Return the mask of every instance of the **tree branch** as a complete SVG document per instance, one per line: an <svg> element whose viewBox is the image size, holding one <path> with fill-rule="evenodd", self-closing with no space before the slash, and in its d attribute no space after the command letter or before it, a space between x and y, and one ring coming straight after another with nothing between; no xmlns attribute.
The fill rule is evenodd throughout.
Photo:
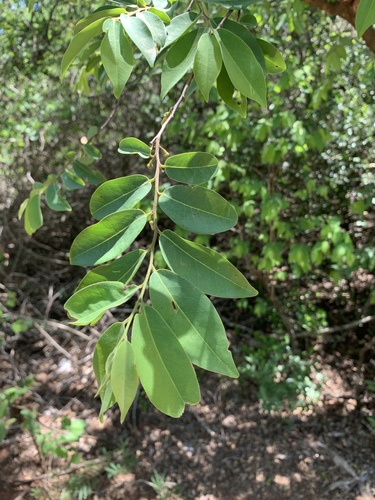
<svg viewBox="0 0 375 500"><path fill-rule="evenodd" d="M327 0L304 0L304 2L317 8L325 12L330 15L335 15L339 16L350 23L355 28L355 18L359 0L338 0L334 2L331 2ZM369 49L375 54L375 29L371 27L366 31L362 37L366 44Z"/></svg>

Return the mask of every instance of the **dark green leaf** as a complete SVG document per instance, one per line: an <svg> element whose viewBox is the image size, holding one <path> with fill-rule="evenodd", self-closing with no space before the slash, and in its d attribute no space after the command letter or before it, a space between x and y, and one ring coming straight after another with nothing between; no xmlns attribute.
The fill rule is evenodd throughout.
<svg viewBox="0 0 375 500"><path fill-rule="evenodd" d="M99 149L94 146L90 144L87 144L83 146L83 150L85 154L94 160L100 160L102 157L102 155Z"/></svg>
<svg viewBox="0 0 375 500"><path fill-rule="evenodd" d="M189 184L202 184L208 181L216 174L218 166L218 160L212 154L201 152L192 152L188 153L184 153L168 157L165 163L165 171L168 177L179 182L183 182Z"/></svg>
<svg viewBox="0 0 375 500"><path fill-rule="evenodd" d="M229 350L227 337L219 315L209 299L197 288L188 281L168 270L161 270L153 274L150 281L150 296L153 305L175 333L180 343L193 363L205 369L233 377L238 377L238 373Z"/></svg>
<svg viewBox="0 0 375 500"><path fill-rule="evenodd" d="M58 211L71 211L71 207L66 199L59 194L60 188L58 184L54 183L47 187L45 194L45 199L48 207L53 210Z"/></svg>
<svg viewBox="0 0 375 500"><path fill-rule="evenodd" d="M164 98L165 96L171 89L185 74L193 65L199 39L202 34L202 29L197 29L184 35L170 48L164 61L161 79L161 98Z"/></svg>
<svg viewBox="0 0 375 500"><path fill-rule="evenodd" d="M69 190L73 190L80 189L84 186L85 186L85 182L77 175L73 172L67 170L66 169L64 173L63 173L61 178L64 186Z"/></svg>
<svg viewBox="0 0 375 500"><path fill-rule="evenodd" d="M149 146L142 141L136 138L132 137L127 137L120 141L118 152L122 154L137 154L143 158L149 158L151 154L151 150Z"/></svg>
<svg viewBox="0 0 375 500"><path fill-rule="evenodd" d="M78 326L96 323L108 309L116 307L124 303L131 298L138 289L134 284L125 290L123 283L119 282L106 281L93 284L83 288L74 293L67 301L64 306L70 318L77 319L71 324L80 325Z"/></svg>
<svg viewBox="0 0 375 500"><path fill-rule="evenodd" d="M186 403L197 404L200 398L200 391L194 370L188 357L174 333L156 310L149 306L143 306L141 312L135 317L132 338L132 343L136 359L136 365L140 380L152 404L161 411L173 417L179 417L183 412Z"/></svg>
<svg viewBox="0 0 375 500"><path fill-rule="evenodd" d="M100 172L91 168L87 165L80 161L75 160L72 165L73 170L78 177L87 179L89 183L94 185L102 183L106 180L105 176Z"/></svg>
<svg viewBox="0 0 375 500"><path fill-rule="evenodd" d="M234 98L235 91L234 87L232 83L224 66L223 66L220 74L217 80L217 89L220 96L227 105L228 106L235 111L245 118L247 114L247 98L241 94L238 100Z"/></svg>
<svg viewBox="0 0 375 500"><path fill-rule="evenodd" d="M233 227L237 222L237 216L236 212L230 204L220 195L214 191L201 187L196 186L194 187L177 185L167 188L162 194L159 199L159 204L164 213L172 220L181 227L197 234L212 234L226 231Z"/></svg>
<svg viewBox="0 0 375 500"><path fill-rule="evenodd" d="M79 284L76 290L77 291L89 285L104 281L115 281L123 283L124 285L128 283L138 270L147 252L143 250L134 250L116 260L110 264L97 267L88 272Z"/></svg>
<svg viewBox="0 0 375 500"><path fill-rule="evenodd" d="M239 9L243 9L254 3L259 0L205 0L205 3L208 3L220 5L228 9L232 9L235 10Z"/></svg>
<svg viewBox="0 0 375 500"><path fill-rule="evenodd" d="M129 176L115 179L107 181L99 186L93 194L90 203L90 210L93 216L99 220L108 215L122 210L132 208L142 199L147 195L151 188L151 183L146 176L136 174Z"/></svg>
<svg viewBox="0 0 375 500"><path fill-rule="evenodd" d="M71 264L76 265L89 266L103 263L115 258L128 248L141 231L145 225L147 218L146 214L140 210L125 210L109 215L97 223L83 230L75 239L71 247L70 258Z"/></svg>
<svg viewBox="0 0 375 500"><path fill-rule="evenodd" d="M125 35L123 27L120 22L113 20L108 20L103 24L103 29L106 33L101 43L100 52L104 68L113 86L115 98L119 98L131 74L134 65L132 48Z"/></svg>
<svg viewBox="0 0 375 500"><path fill-rule="evenodd" d="M203 292L212 295L225 298L230 298L251 297L256 296L258 292L250 285L246 279L230 262L217 252L203 246L186 240L169 230L165 230L161 235L159 241L161 250L164 258L170 268L176 273L189 281Z"/></svg>

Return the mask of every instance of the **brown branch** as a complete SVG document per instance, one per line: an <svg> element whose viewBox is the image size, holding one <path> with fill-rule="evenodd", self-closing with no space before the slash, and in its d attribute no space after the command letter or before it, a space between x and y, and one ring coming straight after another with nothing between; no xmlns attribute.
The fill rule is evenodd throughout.
<svg viewBox="0 0 375 500"><path fill-rule="evenodd" d="M339 0L332 2L325 0L304 0L304 2L317 8L325 12L330 15L336 15L342 18L350 23L355 28L355 18L359 0ZM362 38L365 42L368 48L375 54L375 29L371 26L364 34Z"/></svg>

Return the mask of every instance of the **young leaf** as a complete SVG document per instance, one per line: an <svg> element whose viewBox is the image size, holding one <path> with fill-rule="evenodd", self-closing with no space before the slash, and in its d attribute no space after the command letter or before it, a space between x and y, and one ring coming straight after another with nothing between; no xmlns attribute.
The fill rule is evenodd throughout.
<svg viewBox="0 0 375 500"><path fill-rule="evenodd" d="M127 137L120 141L118 152L122 154L137 154L143 158L149 158L151 154L151 150L149 146L142 141L136 138L132 137Z"/></svg>
<svg viewBox="0 0 375 500"><path fill-rule="evenodd" d="M92 195L90 202L90 209L92 216L99 220L110 214L126 209L132 208L142 199L147 195L151 188L151 183L146 176L136 174L130 176L114 179L101 184Z"/></svg>
<svg viewBox="0 0 375 500"><path fill-rule="evenodd" d="M214 191L201 187L194 187L177 185L167 188L161 195L159 199L159 204L164 213L172 220L181 227L197 234L212 234L226 231L233 227L237 222L237 216L236 212L230 204L220 195Z"/></svg>
<svg viewBox="0 0 375 500"><path fill-rule="evenodd" d="M64 306L70 318L77 318L72 324L81 326L96 323L108 309L116 307L124 303L131 298L138 289L134 284L125 290L123 283L118 282L106 281L87 286L74 293L67 301Z"/></svg>
<svg viewBox="0 0 375 500"><path fill-rule="evenodd" d="M284 61L280 52L270 43L259 38L256 38L257 41L263 52L266 66L266 69L269 74L277 74L282 72L286 70L286 65Z"/></svg>
<svg viewBox="0 0 375 500"><path fill-rule="evenodd" d="M102 26L104 22L104 18L95 21L84 28L75 35L71 41L63 57L61 67L61 77L63 78L72 63L82 50L88 43L91 39L102 32Z"/></svg>
<svg viewBox="0 0 375 500"><path fill-rule="evenodd" d="M118 100L131 74L134 65L132 48L125 35L124 30L120 22L110 19L105 22L103 26L103 31L107 31L100 46L100 53L104 68L109 78L113 85L114 95Z"/></svg>
<svg viewBox="0 0 375 500"><path fill-rule="evenodd" d="M138 387L138 377L135 362L135 358L132 345L125 339L117 348L112 362L111 377L110 381L113 393L120 409L121 415L120 422L122 423L136 395Z"/></svg>
<svg viewBox="0 0 375 500"><path fill-rule="evenodd" d="M136 45L147 61L150 66L153 67L157 54L157 48L153 39L151 32L149 28L140 18L123 14L121 14L120 19L123 26L126 32L135 45Z"/></svg>
<svg viewBox="0 0 375 500"><path fill-rule="evenodd" d="M167 27L167 36L164 48L172 44L178 40L182 36L189 31L191 27L195 25L199 17L196 13L192 12L186 12L173 18L170 23Z"/></svg>
<svg viewBox="0 0 375 500"><path fill-rule="evenodd" d="M126 12L124 8L118 7L114 7L106 6L106 8L99 9L90 15L79 21L76 25L74 29L74 35L81 31L87 26L100 19L104 20L110 17L117 17L121 14Z"/></svg>
<svg viewBox="0 0 375 500"><path fill-rule="evenodd" d="M25 230L28 235L31 235L39 229L43 224L43 218L40 205L41 194L39 192L32 190L28 202L25 208L24 215L24 224Z"/></svg>
<svg viewBox="0 0 375 500"><path fill-rule="evenodd" d="M153 39L155 43L161 47L165 44L166 38L166 31L165 26L162 20L158 16L153 13L149 11L146 11L137 13L137 17L141 19L148 27L151 33Z"/></svg>
<svg viewBox="0 0 375 500"><path fill-rule="evenodd" d="M216 174L218 166L218 159L209 153L199 152L192 152L190 153L184 153L168 157L165 163L165 171L168 177L176 181L191 184L202 184L208 181Z"/></svg>
<svg viewBox="0 0 375 500"><path fill-rule="evenodd" d="M58 211L72 211L71 207L66 199L59 194L60 188L59 184L53 183L47 187L45 194L45 199L48 207L53 210Z"/></svg>
<svg viewBox="0 0 375 500"><path fill-rule="evenodd" d="M375 0L360 0L356 14L355 25L359 38L363 35L368 28L375 24Z"/></svg>
<svg viewBox="0 0 375 500"><path fill-rule="evenodd" d="M251 286L243 275L230 262L217 252L201 245L185 240L170 230L166 230L161 235L159 241L161 250L164 258L171 270L189 281L203 292L207 294L225 298L232 298L251 297L255 296L259 293Z"/></svg>
<svg viewBox="0 0 375 500"><path fill-rule="evenodd" d="M81 178L73 172L69 171L70 170L65 170L61 177L63 185L69 190L73 190L80 189L84 186L85 186L85 183L82 178Z"/></svg>
<svg viewBox="0 0 375 500"><path fill-rule="evenodd" d="M150 281L150 295L153 306L161 315L175 333L180 343L188 355L192 363L205 369L232 377L238 377L238 372L235 366L230 352L228 348L228 342L224 328L219 315L209 299L197 288L188 281L169 270L162 270L154 273Z"/></svg>
<svg viewBox="0 0 375 500"><path fill-rule="evenodd" d="M84 229L75 239L71 247L70 256L71 264L76 265L89 266L103 263L115 258L129 247L134 240L142 230L145 225L147 218L146 214L140 210L135 209L133 210L124 210L107 216L97 223Z"/></svg>
<svg viewBox="0 0 375 500"><path fill-rule="evenodd" d="M266 96L266 84L263 70L252 51L244 41L236 35L225 29L220 29L216 32L219 39L219 43L222 51L223 61L229 77L235 88L247 97L258 102L262 107L267 107Z"/></svg>
<svg viewBox="0 0 375 500"><path fill-rule="evenodd" d="M73 170L76 175L80 178L86 178L90 184L97 185L95 184L100 184L106 180L105 176L100 172L91 168L80 161L75 160L72 165Z"/></svg>
<svg viewBox="0 0 375 500"><path fill-rule="evenodd" d="M194 61L194 68L193 66L195 80L199 89L202 93L205 100L208 102L210 90L216 81L221 69L222 63L222 59L220 47L215 37L208 33L204 33L201 37L198 43L197 50Z"/></svg>
<svg viewBox="0 0 375 500"><path fill-rule="evenodd" d="M136 316L133 327L132 342L136 359L136 365L140 380L152 404L162 412L173 417L179 417L183 412L186 403L197 404L200 398L200 392L195 372L189 359L174 333L156 310L149 306L143 306L140 314Z"/></svg>
<svg viewBox="0 0 375 500"><path fill-rule="evenodd" d="M241 94L241 100L238 102L234 97L235 90L233 85L224 66L223 66L220 74L217 80L217 90L220 96L227 105L228 106L235 111L245 118L247 114L247 98Z"/></svg>
<svg viewBox="0 0 375 500"><path fill-rule="evenodd" d="M76 291L77 291L89 285L100 282L107 281L115 281L123 283L125 285L131 280L139 268L145 257L147 252L143 250L134 250L116 260L110 264L97 267L88 272L78 285Z"/></svg>
<svg viewBox="0 0 375 500"><path fill-rule="evenodd" d="M171 89L185 74L191 67L193 63L199 39L202 33L202 29L197 29L182 36L170 49L167 54L163 65L163 69L161 79L161 98L164 98L165 96Z"/></svg>

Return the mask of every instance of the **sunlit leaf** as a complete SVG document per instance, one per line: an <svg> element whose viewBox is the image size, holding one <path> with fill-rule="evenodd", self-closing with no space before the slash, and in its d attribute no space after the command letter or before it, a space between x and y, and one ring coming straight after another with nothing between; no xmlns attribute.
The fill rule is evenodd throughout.
<svg viewBox="0 0 375 500"><path fill-rule="evenodd" d="M259 38L256 39L261 48L263 52L267 71L270 74L277 74L282 72L286 70L286 65L283 59L281 54L276 47L271 44L270 43Z"/></svg>
<svg viewBox="0 0 375 500"><path fill-rule="evenodd" d="M135 362L135 358L132 345L125 339L117 348L112 362L111 377L111 384L112 390L121 412L120 422L122 423L136 395L138 387L138 377Z"/></svg>
<svg viewBox="0 0 375 500"><path fill-rule="evenodd" d="M225 298L230 298L251 297L256 296L258 292L251 286L243 275L226 259L220 253L196 243L191 242L182 238L170 230L166 230L161 234L159 242L162 253L165 260L172 271L186 279L202 291L207 294Z"/></svg>
<svg viewBox="0 0 375 500"><path fill-rule="evenodd" d="M179 182L190 184L202 184L208 181L216 174L218 166L218 161L216 157L208 153L200 152L192 152L188 153L182 153L168 157L165 163L165 171L168 177Z"/></svg>
<svg viewBox="0 0 375 500"><path fill-rule="evenodd" d="M33 190L30 195L28 202L25 208L24 215L24 224L25 230L28 235L31 235L39 229L43 224L43 218L40 204L41 200L41 194L38 192Z"/></svg>
<svg viewBox="0 0 375 500"><path fill-rule="evenodd" d="M152 34L149 28L142 19L138 17L130 16L123 14L120 17L121 22L126 32L135 45L136 45L143 55L151 67L153 66L157 55L157 48L153 39Z"/></svg>
<svg viewBox="0 0 375 500"><path fill-rule="evenodd" d="M132 137L128 137L121 140L119 145L118 152L122 154L137 154L143 158L149 158L151 154L151 150L149 146L142 141L136 138Z"/></svg>
<svg viewBox="0 0 375 500"><path fill-rule="evenodd" d="M74 34L76 34L87 26L100 19L104 20L109 17L117 17L121 14L126 12L124 8L118 7L111 7L107 5L104 9L102 7L93 13L79 21L76 25L74 29Z"/></svg>
<svg viewBox="0 0 375 500"><path fill-rule="evenodd" d="M167 270L161 270L153 274L150 281L150 296L153 305L175 333L180 343L193 363L205 369L233 377L238 377L238 373L229 350L227 337L221 320L216 310L209 299L197 288L188 281L172 272Z"/></svg>
<svg viewBox="0 0 375 500"><path fill-rule="evenodd" d="M357 10L356 15L355 21L355 25L359 38L363 35L368 28L375 24L375 0L360 0Z"/></svg>
<svg viewBox="0 0 375 500"><path fill-rule="evenodd" d="M220 47L215 37L209 33L204 33L199 40L197 50L194 61L194 77L198 87L207 102L209 99L209 93L217 78L220 72L222 64L222 59Z"/></svg>
<svg viewBox="0 0 375 500"><path fill-rule="evenodd" d="M45 199L48 207L53 210L58 211L72 211L71 207L66 199L59 194L60 188L59 184L53 183L47 187L45 194Z"/></svg>
<svg viewBox="0 0 375 500"><path fill-rule="evenodd" d="M166 38L166 29L164 24L162 20L154 12L147 11L137 13L137 17L141 19L148 27L151 33L153 39L155 43L161 47L165 44Z"/></svg>

